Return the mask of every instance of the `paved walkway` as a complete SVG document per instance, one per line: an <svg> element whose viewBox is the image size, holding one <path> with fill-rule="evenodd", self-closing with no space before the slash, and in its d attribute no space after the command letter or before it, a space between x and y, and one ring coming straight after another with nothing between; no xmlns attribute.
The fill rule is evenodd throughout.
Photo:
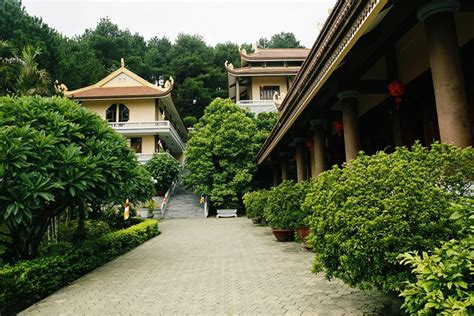
<svg viewBox="0 0 474 316"><path fill-rule="evenodd" d="M226 219L200 219L167 220L160 223L162 234L128 253L94 271L24 311L23 315L68 315L72 314L93 315L144 314L153 315L233 315L237 314L252 315L258 314L273 315L369 315L386 314L382 310L385 297L377 292L363 292L344 285L339 281L326 281L322 275L312 274L309 270L313 254L299 251L297 243L277 243L267 227L255 227L248 218Z"/></svg>

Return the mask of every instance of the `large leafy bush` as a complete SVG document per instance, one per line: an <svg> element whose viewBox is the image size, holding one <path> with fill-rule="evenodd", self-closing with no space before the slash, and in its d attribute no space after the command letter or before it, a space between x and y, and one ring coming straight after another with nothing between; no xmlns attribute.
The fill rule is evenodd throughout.
<svg viewBox="0 0 474 316"><path fill-rule="evenodd" d="M246 214L248 218L254 219L258 223L264 223L264 209L268 201L269 194L269 190L259 190L250 192L244 194L243 198L243 202L246 210Z"/></svg>
<svg viewBox="0 0 474 316"><path fill-rule="evenodd" d="M211 201L218 207L233 207L237 205L244 193L249 192L253 174L256 169L256 163L255 158L260 145L260 135L253 115L249 112L244 111L228 99L224 100L217 97L205 110L204 115L194 127L190 134L190 139L187 144L186 154L187 158L187 168L190 172L185 178L185 183L194 189L196 194L209 196Z"/></svg>
<svg viewBox="0 0 474 316"><path fill-rule="evenodd" d="M429 149L415 144L411 151L405 148L398 148L392 155L381 152L371 156L362 155L341 169L335 167L331 170L323 173L313 181L303 207L312 213L309 221L311 229L310 243L317 253L313 267L315 271L325 270L327 277L338 277L350 284L365 288L374 285L386 291L398 291L403 283L411 277L409 269L399 264L396 256L408 251L426 251L435 248L442 241L461 237L460 224L449 220L451 213L448 209L449 204L467 194L474 175L474 152L472 148L459 149L450 145L433 144Z"/></svg>
<svg viewBox="0 0 474 316"><path fill-rule="evenodd" d="M108 203L122 203L127 198L135 202L148 200L154 190L150 174L138 163L134 154L122 136L115 132L96 114L81 107L75 102L62 98L25 97L21 98L2 97L0 101L0 225L4 224L8 225L8 236L0 241L6 248L6 259L11 262L21 259L30 259L36 257L39 244L51 218L60 214L68 208L83 214L89 210L90 206Z"/></svg>
<svg viewBox="0 0 474 316"><path fill-rule="evenodd" d="M145 167L157 182L155 183L155 187L156 191L163 194L167 191L174 179L176 179L179 173L180 169L180 163L173 157L167 153L161 154L156 154L146 163Z"/></svg>
<svg viewBox="0 0 474 316"><path fill-rule="evenodd" d="M81 245L70 249L65 254L38 258L33 260L20 262L15 265L6 265L0 269L0 314L5 315L15 314L23 309L85 274L153 237L159 234L157 220L146 220L141 223L126 229L110 233L95 240L86 241Z"/></svg>
<svg viewBox="0 0 474 316"><path fill-rule="evenodd" d="M424 252L420 255L416 252L409 252L399 256L401 262L412 267L412 271L416 277L416 281L408 282L400 295L406 299L402 307L410 314L427 315L474 315L474 205L472 200L464 205L456 205L451 219L458 219L465 230L469 231L466 237L460 240L454 240L447 241L430 253Z"/></svg>
<svg viewBox="0 0 474 316"><path fill-rule="evenodd" d="M267 202L264 211L266 221L273 229L295 229L305 225L304 221L308 214L308 213L302 210L301 206L308 190L308 183L305 182L301 183L296 183L291 180L287 180L270 190Z"/></svg>

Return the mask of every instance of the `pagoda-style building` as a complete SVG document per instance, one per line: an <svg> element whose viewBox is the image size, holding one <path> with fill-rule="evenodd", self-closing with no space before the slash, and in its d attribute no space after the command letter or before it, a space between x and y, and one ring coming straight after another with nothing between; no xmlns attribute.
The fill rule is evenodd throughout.
<svg viewBox="0 0 474 316"><path fill-rule="evenodd" d="M258 164L273 168L273 185L290 178L301 181L314 177L332 165L354 159L360 149L370 154L382 150L390 152L397 146L410 146L417 140L426 145L439 141L462 147L473 145L474 107L474 0L420 0L416 1L388 0L349 1L338 0L302 67L281 104L279 121L258 153Z"/></svg>
<svg viewBox="0 0 474 316"><path fill-rule="evenodd" d="M99 114L104 120L108 121L110 126L125 137L136 153L138 160L143 163L152 158L153 154L167 152L182 162L185 147L184 142L187 137L187 131L177 110L171 98L171 93L173 86L173 81L167 81L163 87L153 84L140 77L126 68L122 58L121 67L100 81L93 85L75 90L64 92L66 96L77 101L85 107Z"/></svg>
<svg viewBox="0 0 474 316"><path fill-rule="evenodd" d="M254 53L247 53L244 48L240 51L241 67L237 68L226 62L225 64L228 74L228 88L229 98L242 107L246 108L255 113L276 111L275 102L284 97L310 50L304 48L286 49L261 49L254 47Z"/></svg>

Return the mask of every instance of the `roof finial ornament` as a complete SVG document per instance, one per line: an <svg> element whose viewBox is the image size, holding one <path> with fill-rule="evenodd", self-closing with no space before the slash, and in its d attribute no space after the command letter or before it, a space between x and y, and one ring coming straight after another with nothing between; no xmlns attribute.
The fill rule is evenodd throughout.
<svg viewBox="0 0 474 316"><path fill-rule="evenodd" d="M121 58L120 63L121 61L121 66L122 68L126 66L125 65L124 58Z"/></svg>
<svg viewBox="0 0 474 316"><path fill-rule="evenodd" d="M257 42L253 43L252 44L252 48L255 54L256 53L258 52L258 47Z"/></svg>

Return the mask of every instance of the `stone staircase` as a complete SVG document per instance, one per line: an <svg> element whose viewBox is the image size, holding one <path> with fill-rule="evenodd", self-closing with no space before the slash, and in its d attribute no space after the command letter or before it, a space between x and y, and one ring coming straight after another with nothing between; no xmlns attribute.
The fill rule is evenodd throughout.
<svg viewBox="0 0 474 316"><path fill-rule="evenodd" d="M203 205L200 204L200 197L192 192L191 190L185 188L180 180L174 192L169 201L169 203L164 215L164 219L181 218L204 218L204 212Z"/></svg>

